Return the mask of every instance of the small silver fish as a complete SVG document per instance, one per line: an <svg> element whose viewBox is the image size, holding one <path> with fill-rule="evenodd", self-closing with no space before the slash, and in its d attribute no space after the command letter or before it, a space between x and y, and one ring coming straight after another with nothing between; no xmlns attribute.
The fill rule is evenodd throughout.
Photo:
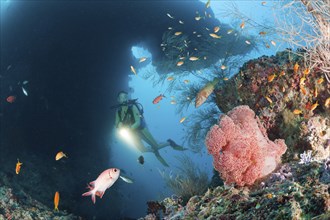
<svg viewBox="0 0 330 220"><path fill-rule="evenodd" d="M120 175L119 177L124 181L127 183L131 183L129 184L133 183L133 180L129 179L131 178L125 177Z"/></svg>
<svg viewBox="0 0 330 220"><path fill-rule="evenodd" d="M24 87L22 87L22 92L23 90L24 95L28 96L28 94L26 90L25 91Z"/></svg>
<svg viewBox="0 0 330 220"><path fill-rule="evenodd" d="M167 16L172 19L174 19L174 17L172 16L168 13L167 12Z"/></svg>

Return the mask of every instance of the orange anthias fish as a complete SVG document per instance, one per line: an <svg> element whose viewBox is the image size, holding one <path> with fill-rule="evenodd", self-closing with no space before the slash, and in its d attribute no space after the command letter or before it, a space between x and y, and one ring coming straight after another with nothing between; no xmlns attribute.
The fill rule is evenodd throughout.
<svg viewBox="0 0 330 220"><path fill-rule="evenodd" d="M325 106L326 108L330 107L330 97L328 97L325 101L324 107Z"/></svg>
<svg viewBox="0 0 330 220"><path fill-rule="evenodd" d="M213 33L210 33L210 36L214 38L220 39L222 37L218 35Z"/></svg>
<svg viewBox="0 0 330 220"><path fill-rule="evenodd" d="M154 99L152 102L154 104L156 104L160 102L165 96L162 94L161 94L155 98Z"/></svg>
<svg viewBox="0 0 330 220"><path fill-rule="evenodd" d="M16 169L15 170L16 174L19 174L20 173L21 165L24 164L20 162L18 158L17 160L19 161L16 163Z"/></svg>
<svg viewBox="0 0 330 220"><path fill-rule="evenodd" d="M267 96L265 96L265 97L270 104L274 103L273 102L271 98Z"/></svg>
<svg viewBox="0 0 330 220"><path fill-rule="evenodd" d="M245 22L244 21L240 24L240 28L243 29L245 26Z"/></svg>
<svg viewBox="0 0 330 220"><path fill-rule="evenodd" d="M296 72L297 74L297 72L299 68L299 64L297 63L296 62L293 69L295 74Z"/></svg>
<svg viewBox="0 0 330 220"><path fill-rule="evenodd" d="M148 59L145 57L141 57L139 61L140 63L146 61Z"/></svg>
<svg viewBox="0 0 330 220"><path fill-rule="evenodd" d="M183 123L185 121L186 117L182 117L180 120L180 123Z"/></svg>
<svg viewBox="0 0 330 220"><path fill-rule="evenodd" d="M305 94L306 96L307 92L306 89L302 86L301 85L300 90L304 96Z"/></svg>
<svg viewBox="0 0 330 220"><path fill-rule="evenodd" d="M305 106L306 111L307 110L311 110L311 103L309 102L307 102Z"/></svg>
<svg viewBox="0 0 330 220"><path fill-rule="evenodd" d="M304 75L308 75L310 73L310 69L308 68L306 68L303 72Z"/></svg>
<svg viewBox="0 0 330 220"><path fill-rule="evenodd" d="M11 103L15 102L16 98L17 97L10 95L12 96L8 96L6 100L7 102Z"/></svg>
<svg viewBox="0 0 330 220"><path fill-rule="evenodd" d="M324 78L321 78L317 80L317 84L322 84L324 80Z"/></svg>
<svg viewBox="0 0 330 220"><path fill-rule="evenodd" d="M306 78L304 77L303 76L300 80L300 85L305 85L305 82Z"/></svg>
<svg viewBox="0 0 330 220"><path fill-rule="evenodd" d="M220 39L222 37L214 33L210 33L209 35L213 38Z"/></svg>
<svg viewBox="0 0 330 220"><path fill-rule="evenodd" d="M313 111L316 109L319 104L318 105L318 101L315 101L317 102L312 105L310 110Z"/></svg>
<svg viewBox="0 0 330 220"><path fill-rule="evenodd" d="M313 94L315 98L318 96L318 92L317 87L315 87L314 92Z"/></svg>
<svg viewBox="0 0 330 220"><path fill-rule="evenodd" d="M206 84L198 93L196 97L195 104L195 106L196 108L203 104L207 99L212 92L213 92L216 85L220 80L219 78L215 78L214 80Z"/></svg>
<svg viewBox="0 0 330 220"><path fill-rule="evenodd" d="M200 60L198 59L200 58L196 57L193 56L188 59L191 61L195 61Z"/></svg>
<svg viewBox="0 0 330 220"><path fill-rule="evenodd" d="M268 76L268 82L272 82L276 76L275 72L274 74Z"/></svg>
<svg viewBox="0 0 330 220"><path fill-rule="evenodd" d="M67 157L66 154L65 154L61 151L57 153L55 159L56 161L59 160L64 157Z"/></svg>
<svg viewBox="0 0 330 220"><path fill-rule="evenodd" d="M302 111L298 109L295 109L293 112L293 114L298 115L302 113Z"/></svg>
<svg viewBox="0 0 330 220"><path fill-rule="evenodd" d="M54 211L59 211L58 206L60 198L59 192L57 190L54 196Z"/></svg>

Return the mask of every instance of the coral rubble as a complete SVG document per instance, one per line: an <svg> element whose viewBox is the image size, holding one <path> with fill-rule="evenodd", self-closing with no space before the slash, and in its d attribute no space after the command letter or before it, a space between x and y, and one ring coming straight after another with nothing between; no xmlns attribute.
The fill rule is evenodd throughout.
<svg viewBox="0 0 330 220"><path fill-rule="evenodd" d="M295 162L284 164L277 172L290 172L290 178L275 179L270 175L264 179L262 183L257 183L251 187L245 187L237 188L226 186L219 186L213 190L209 190L202 196L197 196L191 197L186 206L183 207L173 200L168 198L160 202L167 208L163 214L162 219L172 220L177 219L234 219L238 220L242 219L329 219L330 213L330 185L322 181L322 176L330 173L330 169L325 169L324 162L317 162L315 161L305 165ZM157 219L155 214L154 219Z"/></svg>

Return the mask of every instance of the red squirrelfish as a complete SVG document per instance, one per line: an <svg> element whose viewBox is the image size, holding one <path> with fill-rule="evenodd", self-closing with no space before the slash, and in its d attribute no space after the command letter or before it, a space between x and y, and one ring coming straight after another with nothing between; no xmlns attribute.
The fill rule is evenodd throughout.
<svg viewBox="0 0 330 220"><path fill-rule="evenodd" d="M162 99L162 98L166 97L162 94L161 94L155 98L154 99L152 102L154 104L155 104L159 103Z"/></svg>
<svg viewBox="0 0 330 220"><path fill-rule="evenodd" d="M81 195L84 196L91 196L93 202L95 205L96 199L95 194L101 198L103 197L105 191L113 185L116 181L120 175L120 170L116 168L111 168L104 171L100 174L96 180L89 183L88 188L91 190Z"/></svg>

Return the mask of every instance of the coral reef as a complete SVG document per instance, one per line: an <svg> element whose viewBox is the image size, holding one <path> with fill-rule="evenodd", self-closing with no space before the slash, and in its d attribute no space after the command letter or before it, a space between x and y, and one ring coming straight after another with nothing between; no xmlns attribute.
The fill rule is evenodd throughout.
<svg viewBox="0 0 330 220"><path fill-rule="evenodd" d="M307 164L315 160L316 159L312 158L312 151L310 150L307 152L302 153L304 154L300 154L300 160L299 164Z"/></svg>
<svg viewBox="0 0 330 220"><path fill-rule="evenodd" d="M278 171L271 174L269 180L268 178L268 182L263 182L260 184L264 187L271 184L272 183L279 181L280 182L287 180L293 180L293 176L291 171L291 167L287 164L284 164Z"/></svg>
<svg viewBox="0 0 330 220"><path fill-rule="evenodd" d="M324 73L318 68L310 69L305 64L302 58L292 51L287 49L287 51L279 52L274 56L263 56L245 63L237 74L224 84L223 87L215 91L216 95L217 105L222 112L226 112L238 105L248 105L259 117L271 140L279 138L284 139L288 147L287 153L283 157L284 161L297 160L298 155L308 150L313 150L313 155L317 160L328 158L330 150L329 145L330 134L329 125L330 107L328 103L330 96L330 85L324 78Z"/></svg>
<svg viewBox="0 0 330 220"><path fill-rule="evenodd" d="M156 201L148 201L147 203L148 209L147 213L149 214L147 215L156 216L162 214L160 213L165 213L166 209L166 207L162 204Z"/></svg>
<svg viewBox="0 0 330 220"><path fill-rule="evenodd" d="M277 166L280 162L280 157L286 150L286 146L283 140L278 139L273 142L268 139L266 131L262 126L255 114L248 106L238 106L232 110L226 115L222 115L219 122L219 125L214 125L207 134L205 142L209 153L213 156L215 169L220 172L222 178L227 185L233 183L240 186L251 185L258 179L271 173Z"/></svg>
<svg viewBox="0 0 330 220"><path fill-rule="evenodd" d="M324 159L330 157L330 119L329 117L325 118L320 116L315 116L310 118L307 122L307 127L308 131L305 137L305 139L309 144L311 148L314 153L314 159L319 160Z"/></svg>
<svg viewBox="0 0 330 220"><path fill-rule="evenodd" d="M23 190L15 190L7 186L9 181L7 175L2 172L0 174L0 219L12 220L21 219L27 219L25 220L34 219L48 219L61 220L78 219L78 217L71 214L65 211L61 211L55 212L47 206L41 203L34 199L27 193ZM52 202L52 198L50 198L50 202Z"/></svg>
<svg viewBox="0 0 330 220"><path fill-rule="evenodd" d="M320 179L320 181L326 184L330 184L330 157L328 158L324 161L324 163L322 175Z"/></svg>
<svg viewBox="0 0 330 220"><path fill-rule="evenodd" d="M317 162L315 161L305 165L295 162L284 164L277 173L290 171L292 177L279 180L272 179L272 174L264 178L262 184L256 184L252 187L233 188L233 187L220 186L212 190L208 190L203 196L195 196L191 197L186 206L182 207L177 203L169 198L159 202L167 208L163 215L162 219L209 219L237 219L235 220L245 219L329 219L330 213L330 185L322 182L320 178L326 173L330 173L330 170L326 170L323 162Z"/></svg>

